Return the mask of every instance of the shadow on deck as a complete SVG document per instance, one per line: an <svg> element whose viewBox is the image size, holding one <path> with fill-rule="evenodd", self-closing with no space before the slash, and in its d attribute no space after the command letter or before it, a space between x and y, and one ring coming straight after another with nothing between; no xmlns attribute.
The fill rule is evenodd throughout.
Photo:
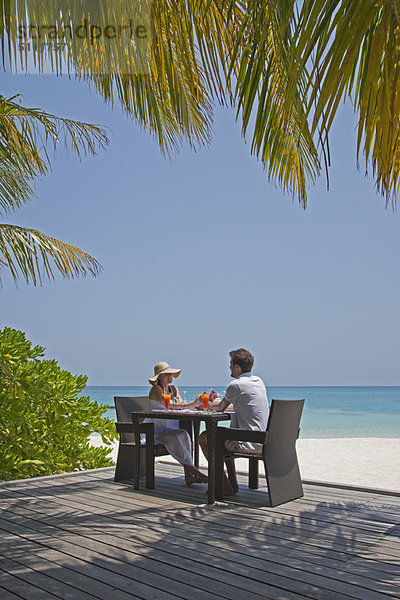
<svg viewBox="0 0 400 600"><path fill-rule="evenodd" d="M2 600L20 598L45 600L54 598L87 600L97 598L104 600L200 598L225 598L241 600L251 594L252 600L313 598L329 600L343 598L366 600L400 597L400 498L371 493L306 485L304 498L273 508L269 507L266 489L248 490L244 484L237 495L214 505L206 504L206 487L202 484L186 488L180 467L158 464L155 490L134 491L130 485L113 483L113 468L64 476L0 484L0 591Z"/></svg>

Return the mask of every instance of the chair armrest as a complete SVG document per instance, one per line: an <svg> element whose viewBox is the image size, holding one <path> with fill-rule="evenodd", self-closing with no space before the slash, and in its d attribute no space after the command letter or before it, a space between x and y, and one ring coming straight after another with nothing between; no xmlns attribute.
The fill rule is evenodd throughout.
<svg viewBox="0 0 400 600"><path fill-rule="evenodd" d="M140 433L151 433L154 429L154 423L140 423L134 424L131 422L116 422L116 429L118 433L133 433L137 432Z"/></svg>
<svg viewBox="0 0 400 600"><path fill-rule="evenodd" d="M217 440L219 442L228 440L245 441L259 443L264 444L266 437L266 431L257 431L237 429L238 428L217 427Z"/></svg>
<svg viewBox="0 0 400 600"><path fill-rule="evenodd" d="M133 433L133 425L132 423L124 422L117 422L115 423L116 427L116 431L119 433Z"/></svg>

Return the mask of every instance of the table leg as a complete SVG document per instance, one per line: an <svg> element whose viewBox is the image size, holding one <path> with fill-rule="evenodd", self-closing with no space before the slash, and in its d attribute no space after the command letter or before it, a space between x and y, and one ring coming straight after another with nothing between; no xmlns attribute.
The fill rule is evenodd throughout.
<svg viewBox="0 0 400 600"><path fill-rule="evenodd" d="M133 423L134 434L135 440L135 444L133 448L134 460L134 489L139 490L140 463L140 442L139 423L138 419L132 419Z"/></svg>
<svg viewBox="0 0 400 600"><path fill-rule="evenodd" d="M198 421L193 421L193 435L194 457L194 463L197 468L199 467L199 440L198 442L200 427L200 422Z"/></svg>
<svg viewBox="0 0 400 600"><path fill-rule="evenodd" d="M215 501L215 463L216 447L217 427L217 423L211 419L207 419L206 422L207 444L208 456L208 503L212 505Z"/></svg>

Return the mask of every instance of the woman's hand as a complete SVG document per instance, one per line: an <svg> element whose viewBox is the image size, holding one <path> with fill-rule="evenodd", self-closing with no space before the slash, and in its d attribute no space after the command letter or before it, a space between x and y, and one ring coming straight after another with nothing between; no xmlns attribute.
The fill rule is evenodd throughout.
<svg viewBox="0 0 400 600"><path fill-rule="evenodd" d="M170 402L169 407L170 410L182 410L182 404L178 402L174 401L175 402Z"/></svg>

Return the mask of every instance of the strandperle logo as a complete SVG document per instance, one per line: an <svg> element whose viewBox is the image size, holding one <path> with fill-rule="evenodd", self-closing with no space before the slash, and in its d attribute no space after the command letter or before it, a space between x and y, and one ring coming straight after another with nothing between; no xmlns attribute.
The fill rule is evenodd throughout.
<svg viewBox="0 0 400 600"><path fill-rule="evenodd" d="M150 34L146 25L142 23L135 23L133 19L129 19L128 23L124 25L112 24L98 25L90 23L88 19L84 19L83 24L67 24L63 26L42 24L18 25L18 38L20 42L37 41L54 41L59 43L76 38L80 40L85 39L89 39L91 45L103 38L110 40L116 39L127 38L143 40L148 38Z"/></svg>
<svg viewBox="0 0 400 600"><path fill-rule="evenodd" d="M14 48L9 54L11 72L29 72L33 73L66 72L80 74L90 73L129 75L148 73L151 60L152 27L151 22L151 0L78 0L47 0L45 4L40 0L10 0L10 16L4 22L7 34Z"/></svg>

